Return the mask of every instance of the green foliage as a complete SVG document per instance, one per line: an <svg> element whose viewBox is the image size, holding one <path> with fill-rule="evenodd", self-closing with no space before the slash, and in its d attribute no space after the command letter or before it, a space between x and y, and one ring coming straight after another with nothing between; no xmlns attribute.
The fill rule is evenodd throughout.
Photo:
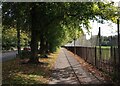
<svg viewBox="0 0 120 86"><path fill-rule="evenodd" d="M14 29L6 29L8 30L3 29L2 34L2 45L3 49L8 50L13 47L14 47L18 46L16 45L17 43L16 30Z"/></svg>
<svg viewBox="0 0 120 86"><path fill-rule="evenodd" d="M2 46L3 50L8 50L12 48L16 48L17 46L17 32L15 28L8 29L4 29L3 27L2 34ZM26 45L29 40L29 38L27 34L22 32L21 35L21 40L20 38L21 42L21 46L26 46Z"/></svg>
<svg viewBox="0 0 120 86"><path fill-rule="evenodd" d="M112 20L114 22L116 21L116 17L115 13L117 10L117 8L113 6L113 3L97 2L75 2L71 3L67 2L58 3L54 2L46 2L40 3L36 2L38 3L3 3L3 25L6 26L15 27L23 30L27 32L24 33L30 32L28 31L34 32L35 30L36 34L35 33L36 37L35 39L30 39L34 41L34 43L31 43L31 46L35 46L39 41L41 43L40 47L42 51L47 50L53 51L57 49L58 47L67 43L68 42L73 41L73 39L77 39L83 32L81 27L80 26L80 25L84 25L84 26L89 32L90 27L89 22L90 24L89 20L95 20L99 21L98 17L102 19L108 20ZM35 50L36 52L37 47L36 49L32 49L33 51ZM22 40L23 43L26 43L24 42L26 41ZM41 47L44 46L44 48Z"/></svg>
<svg viewBox="0 0 120 86"><path fill-rule="evenodd" d="M30 39L29 37L30 37L28 33L22 32L21 33L20 37L21 45L21 46L25 47L29 46L29 43L27 43L31 40Z"/></svg>

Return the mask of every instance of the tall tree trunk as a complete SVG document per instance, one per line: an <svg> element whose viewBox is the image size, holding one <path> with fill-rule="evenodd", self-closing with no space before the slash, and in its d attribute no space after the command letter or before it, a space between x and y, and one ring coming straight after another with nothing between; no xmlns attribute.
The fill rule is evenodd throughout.
<svg viewBox="0 0 120 86"><path fill-rule="evenodd" d="M20 41L20 29L17 24L17 46L18 54L20 55L21 50Z"/></svg>
<svg viewBox="0 0 120 86"><path fill-rule="evenodd" d="M50 52L49 47L49 43L50 42L46 41L46 51L48 55L50 53L49 50Z"/></svg>
<svg viewBox="0 0 120 86"><path fill-rule="evenodd" d="M16 17L17 23L16 21L17 34L17 46L18 54L20 55L21 50L20 41L20 26L21 28L20 23L20 18L18 17L19 15ZM16 13L19 13L19 9L17 5L15 8L16 9Z"/></svg>
<svg viewBox="0 0 120 86"><path fill-rule="evenodd" d="M42 34L40 37L40 53L41 55L45 54L45 40Z"/></svg>
<svg viewBox="0 0 120 86"><path fill-rule="evenodd" d="M29 62L34 63L38 63L39 61L39 59L37 55L38 49L38 43L37 36L38 38L38 33L37 29L36 29L39 24L38 23L36 20L37 20L37 16L36 7L34 3L32 4L33 6L32 5L31 16L31 57L29 61Z"/></svg>
<svg viewBox="0 0 120 86"><path fill-rule="evenodd" d="M32 30L31 39L31 57L29 61L29 62L34 63L38 63L39 61L39 59L37 55L38 47L38 42L36 34L37 35L38 34L36 30Z"/></svg>
<svg viewBox="0 0 120 86"><path fill-rule="evenodd" d="M41 35L40 38L40 53L42 57L47 58L48 56L48 47L47 38L46 40L45 36Z"/></svg>

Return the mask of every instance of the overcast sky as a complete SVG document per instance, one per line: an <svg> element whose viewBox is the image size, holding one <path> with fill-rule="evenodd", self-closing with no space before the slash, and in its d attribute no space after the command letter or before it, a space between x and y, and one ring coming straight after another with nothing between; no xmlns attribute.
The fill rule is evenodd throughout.
<svg viewBox="0 0 120 86"><path fill-rule="evenodd" d="M96 22L98 21L93 21L95 22L91 21L90 22L92 28L90 30L90 35L89 35L87 30L84 28L83 29L83 30L86 35L87 39L89 39L92 33L92 35L98 35L99 27L101 28L101 35L104 36L112 36L110 35L114 36L112 35L117 35L117 24L113 23L110 21L103 21L106 23L102 24Z"/></svg>

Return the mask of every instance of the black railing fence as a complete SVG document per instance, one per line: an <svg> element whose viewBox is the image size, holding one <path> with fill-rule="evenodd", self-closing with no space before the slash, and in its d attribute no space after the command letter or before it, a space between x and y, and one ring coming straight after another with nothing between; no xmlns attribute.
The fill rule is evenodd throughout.
<svg viewBox="0 0 120 86"><path fill-rule="evenodd" d="M99 31L98 36L92 36L94 37L89 40L86 40L85 37L81 38L80 41L81 44L74 45L70 46L71 45L63 46L67 49L76 54L82 58L87 62L93 65L99 69L112 76L114 78L112 79L119 80L120 82L120 48L119 50L120 46L120 42L119 31L117 35L108 37L106 38L101 36L100 30L101 30L99 27Z"/></svg>
<svg viewBox="0 0 120 86"><path fill-rule="evenodd" d="M118 71L118 66L117 68L118 62L119 64L117 57L118 59L118 55L117 50L119 48L113 47L105 48L101 48L101 54L100 56L100 51L99 47L89 47L77 46L73 47L75 46L66 46L64 47L74 53L74 48L76 48L76 54L82 58L87 62L95 66L99 69L103 71L108 74L109 74L115 78L117 78L118 75L116 75Z"/></svg>

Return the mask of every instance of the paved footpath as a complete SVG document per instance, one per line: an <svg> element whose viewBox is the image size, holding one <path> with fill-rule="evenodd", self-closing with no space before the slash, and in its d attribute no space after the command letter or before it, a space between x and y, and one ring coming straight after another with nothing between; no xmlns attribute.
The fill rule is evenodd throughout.
<svg viewBox="0 0 120 86"><path fill-rule="evenodd" d="M62 48L61 49L60 53L56 61L55 66L53 72L51 76L51 82L50 80L49 84L99 84L104 83L104 82L94 76L94 75L83 68L82 67L80 63L74 58L74 55L69 54L69 53L66 49Z"/></svg>

